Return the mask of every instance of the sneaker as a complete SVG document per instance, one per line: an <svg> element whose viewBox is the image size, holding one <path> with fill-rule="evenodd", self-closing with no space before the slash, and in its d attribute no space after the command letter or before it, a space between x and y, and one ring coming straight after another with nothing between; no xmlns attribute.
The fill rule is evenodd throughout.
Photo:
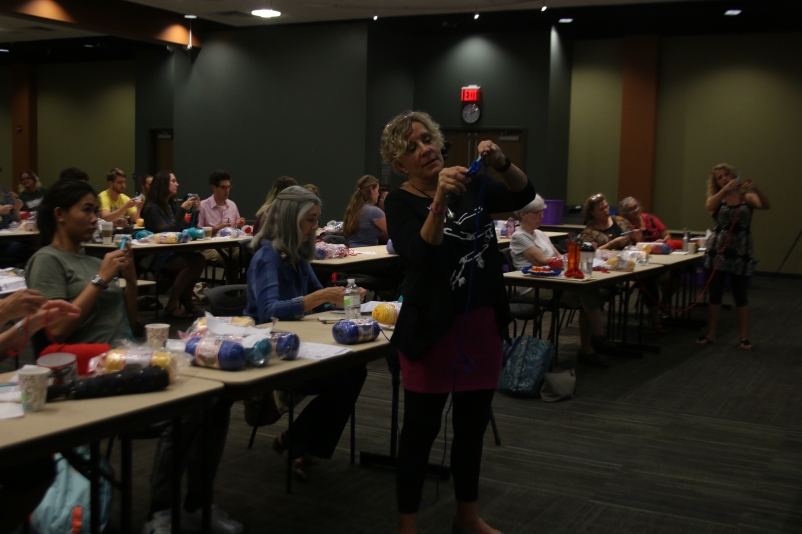
<svg viewBox="0 0 802 534"><path fill-rule="evenodd" d="M613 355L619 350L615 343L609 340L603 336L592 336L591 341L591 345L596 352L603 354L609 355Z"/></svg>
<svg viewBox="0 0 802 534"><path fill-rule="evenodd" d="M603 357L596 353L592 353L588 354L584 353L580 350L577 355L577 362L583 364L591 366L602 367L610 367L610 364Z"/></svg>
<svg viewBox="0 0 802 534"><path fill-rule="evenodd" d="M211 510L211 528L212 532L224 534L240 534L243 530L243 525L236 521L229 519L227 513L220 509L216 505L212 505ZM188 512L182 508L182 529L189 531L200 531L202 527L202 509L198 509L193 512Z"/></svg>
<svg viewBox="0 0 802 534"><path fill-rule="evenodd" d="M150 521L145 524L142 531L142 534L172 534L171 510L163 510L155 513Z"/></svg>

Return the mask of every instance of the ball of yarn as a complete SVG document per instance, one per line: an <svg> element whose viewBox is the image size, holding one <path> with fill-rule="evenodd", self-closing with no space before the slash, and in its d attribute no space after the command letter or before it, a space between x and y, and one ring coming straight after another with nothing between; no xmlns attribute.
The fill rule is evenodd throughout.
<svg viewBox="0 0 802 534"><path fill-rule="evenodd" d="M381 330L379 324L373 319L364 318L362 319L346 320L335 323L332 328L332 333L336 342L343 344L356 344L375 340L378 336Z"/></svg>
<svg viewBox="0 0 802 534"><path fill-rule="evenodd" d="M282 360L293 360L297 358L300 348L300 339L298 335L290 332L278 331L273 330L268 336L276 358Z"/></svg>
<svg viewBox="0 0 802 534"><path fill-rule="evenodd" d="M199 337L195 338L190 338L187 342L185 351L194 357L194 363L199 366L227 370L239 370L244 366L246 359L246 352L243 346L239 343L222 338L214 337Z"/></svg>
<svg viewBox="0 0 802 534"><path fill-rule="evenodd" d="M388 303L381 303L375 307L372 313L372 318L382 324L394 325L397 319L397 311L395 305Z"/></svg>
<svg viewBox="0 0 802 534"><path fill-rule="evenodd" d="M199 228L190 228L186 230L192 240L197 240L204 239L205 235L205 231Z"/></svg>

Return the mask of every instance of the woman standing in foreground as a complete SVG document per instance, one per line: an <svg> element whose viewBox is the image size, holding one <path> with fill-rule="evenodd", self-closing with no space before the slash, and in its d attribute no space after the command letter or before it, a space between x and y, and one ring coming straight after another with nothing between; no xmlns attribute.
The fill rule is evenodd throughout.
<svg viewBox="0 0 802 534"><path fill-rule="evenodd" d="M383 130L381 150L384 162L409 178L402 188L389 194L385 202L389 235L404 264L403 302L392 343L399 351L404 387L404 425L400 440L397 469L397 499L399 511L399 534L415 533L426 465L433 442L439 433L441 415L449 393L453 393L453 436L451 462L457 506L452 532L498 534L478 516L478 485L483 436L490 416L490 407L500 374L503 345L509 319L507 303L493 222L489 214L518 210L534 199L535 189L523 172L490 141L482 141L477 148L486 162L502 174L503 182L488 178L481 199L482 177L467 177L468 168L458 166L445 168L442 152L443 137L438 125L425 112L408 112L393 118Z"/></svg>
<svg viewBox="0 0 802 534"><path fill-rule="evenodd" d="M748 278L753 272L753 240L751 232L752 212L756 209L769 209L770 205L769 199L755 185L751 180L739 181L737 169L723 162L713 168L709 177L708 196L705 207L716 222L715 232L707 246L705 257L705 266L708 277L713 276L710 285L710 297L708 308L707 333L696 340L703 345L714 343L716 339L716 330L721 308L725 279L728 274L736 306L736 315L739 333L739 348L751 350L752 346L748 338L748 301L746 291Z"/></svg>

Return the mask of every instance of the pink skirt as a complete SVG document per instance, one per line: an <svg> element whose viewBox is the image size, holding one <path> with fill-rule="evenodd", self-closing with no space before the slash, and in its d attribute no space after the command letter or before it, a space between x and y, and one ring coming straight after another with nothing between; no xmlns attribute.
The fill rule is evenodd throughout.
<svg viewBox="0 0 802 534"><path fill-rule="evenodd" d="M470 311L468 315L468 321L462 346L467 359L459 354L460 340L462 334L464 315L457 316L452 326L437 343L420 355L416 361L409 360L401 354L400 364L404 388L419 393L449 393L453 391L466 391L496 389L499 381L503 351L503 342L498 332L494 309L490 306Z"/></svg>

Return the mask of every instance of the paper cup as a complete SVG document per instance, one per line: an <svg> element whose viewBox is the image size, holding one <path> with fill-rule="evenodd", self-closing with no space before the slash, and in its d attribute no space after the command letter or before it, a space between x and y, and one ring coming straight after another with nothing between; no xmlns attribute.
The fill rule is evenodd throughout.
<svg viewBox="0 0 802 534"><path fill-rule="evenodd" d="M209 239L210 238L212 237L212 227L207 227L209 226L201 228L203 229L205 234L205 238Z"/></svg>
<svg viewBox="0 0 802 534"><path fill-rule="evenodd" d="M47 391L47 382L51 372L50 369L42 367L24 367L18 371L19 382L21 391L23 410L35 412L43 410L46 401Z"/></svg>
<svg viewBox="0 0 802 534"><path fill-rule="evenodd" d="M113 223L105 221L101 221L100 225L102 240L103 244L108 245L112 244L113 232L114 227Z"/></svg>
<svg viewBox="0 0 802 534"><path fill-rule="evenodd" d="M158 349L163 348L169 336L170 325L162 323L155 323L153 324L149 324L145 326L146 333L147 345L149 348Z"/></svg>
<svg viewBox="0 0 802 534"><path fill-rule="evenodd" d="M77 379L77 359L74 354L66 353L53 353L40 357L36 362L39 367L43 367L50 370L50 384L55 385L61 385L68 384Z"/></svg>

